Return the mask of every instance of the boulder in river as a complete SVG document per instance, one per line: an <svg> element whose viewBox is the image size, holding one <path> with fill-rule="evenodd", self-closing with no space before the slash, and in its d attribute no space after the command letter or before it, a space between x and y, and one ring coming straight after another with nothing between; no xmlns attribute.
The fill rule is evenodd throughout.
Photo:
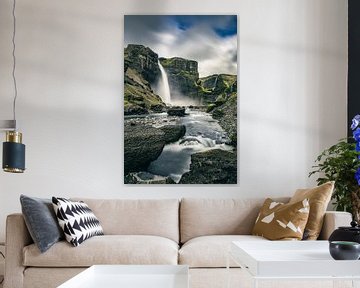
<svg viewBox="0 0 360 288"><path fill-rule="evenodd" d="M129 125L125 125L124 134L124 166L125 174L137 171L145 171L151 162L157 159L160 155L165 145L169 143L175 142L184 136L186 129L184 125L167 125L159 128L155 128L149 125L137 125L134 123L130 122Z"/></svg>
<svg viewBox="0 0 360 288"><path fill-rule="evenodd" d="M124 133L124 170L125 174L133 171L137 171L146 170L150 162L158 158L162 151L165 145L165 134L162 130L149 126L137 125L139 126L125 126Z"/></svg>
<svg viewBox="0 0 360 288"><path fill-rule="evenodd" d="M167 113L170 116L181 116L179 117L185 116L185 107L179 107L175 106L177 107L172 107L168 108Z"/></svg>
<svg viewBox="0 0 360 288"><path fill-rule="evenodd" d="M229 151L225 151L220 149L216 149L194 154L191 157L190 171L185 173L180 180L179 184L237 184L237 154Z"/></svg>
<svg viewBox="0 0 360 288"><path fill-rule="evenodd" d="M166 134L164 136L166 144L170 143L175 142L185 135L186 129L187 128L183 125L166 125L159 128Z"/></svg>

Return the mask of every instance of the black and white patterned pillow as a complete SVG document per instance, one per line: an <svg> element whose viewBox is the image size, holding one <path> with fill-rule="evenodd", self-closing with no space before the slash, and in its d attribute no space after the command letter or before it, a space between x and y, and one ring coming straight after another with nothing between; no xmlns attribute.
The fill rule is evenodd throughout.
<svg viewBox="0 0 360 288"><path fill-rule="evenodd" d="M58 220L60 226L63 230L67 241L75 246L78 246L87 239L99 235L104 235L103 230L101 226L99 221L91 210L86 203L82 202L76 202L63 198L56 197L52 197L52 201L55 213Z"/></svg>

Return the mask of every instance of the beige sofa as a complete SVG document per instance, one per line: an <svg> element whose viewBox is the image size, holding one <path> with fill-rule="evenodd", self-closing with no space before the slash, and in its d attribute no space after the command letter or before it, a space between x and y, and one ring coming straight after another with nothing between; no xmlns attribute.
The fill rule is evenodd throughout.
<svg viewBox="0 0 360 288"><path fill-rule="evenodd" d="M76 248L64 241L59 242L42 255L32 241L21 214L8 215L6 229L6 243L5 288L46 288L55 287L92 265L97 264L184 264L190 266L190 282L191 288L224 288L227 280L226 265L226 255L231 241L237 240L268 241L261 237L250 235L253 226L263 199L244 200L240 199L199 199L185 198L180 201L176 199L143 200L121 200L80 199L86 202L99 219L106 235L91 238ZM326 212L321 238L326 239L337 226L348 225L351 218L350 214L343 212ZM238 285L243 279L243 272L231 262L231 287Z"/></svg>

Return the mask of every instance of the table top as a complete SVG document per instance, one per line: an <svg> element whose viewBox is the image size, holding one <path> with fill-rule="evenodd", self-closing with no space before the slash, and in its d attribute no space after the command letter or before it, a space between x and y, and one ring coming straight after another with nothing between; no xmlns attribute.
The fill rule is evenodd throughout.
<svg viewBox="0 0 360 288"><path fill-rule="evenodd" d="M241 266L246 267L253 276L260 277L330 277L360 277L360 260L334 260L329 253L329 245L328 241L263 241L259 242L249 241L237 241L232 243L230 252L235 261Z"/></svg>
<svg viewBox="0 0 360 288"><path fill-rule="evenodd" d="M100 287L113 288L117 287L128 288L188 288L189 283L188 274L188 266L182 265L94 265L62 284L57 288L96 288Z"/></svg>

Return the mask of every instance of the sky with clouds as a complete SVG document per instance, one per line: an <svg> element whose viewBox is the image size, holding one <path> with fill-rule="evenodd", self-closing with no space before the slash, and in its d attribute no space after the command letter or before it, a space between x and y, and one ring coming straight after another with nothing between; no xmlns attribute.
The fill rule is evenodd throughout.
<svg viewBox="0 0 360 288"><path fill-rule="evenodd" d="M126 15L125 18L124 44L141 44L150 48L161 57L180 57L198 61L200 77L221 73L230 74L237 74L237 15L171 15L167 16L163 15Z"/></svg>

